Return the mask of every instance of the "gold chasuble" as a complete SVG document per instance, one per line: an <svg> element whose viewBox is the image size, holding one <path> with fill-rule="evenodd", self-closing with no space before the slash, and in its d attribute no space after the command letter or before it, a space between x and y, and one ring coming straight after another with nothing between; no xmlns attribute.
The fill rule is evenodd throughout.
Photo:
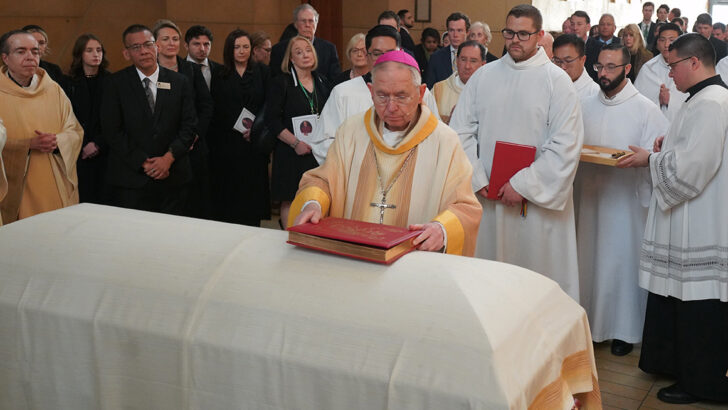
<svg viewBox="0 0 728 410"><path fill-rule="evenodd" d="M7 76L7 67L0 69L0 115L7 130L7 142L2 152L8 184L8 194L0 203L3 223L8 223L40 213L45 212L78 203L76 164L83 138L83 130L73 113L71 104L60 86L50 78L44 70L37 69L37 79L27 88L20 87ZM36 136L35 130L48 133L56 133L57 149L55 153L44 153L30 149L30 139Z"/></svg>
<svg viewBox="0 0 728 410"><path fill-rule="evenodd" d="M457 103L464 84L460 80L457 73L453 73L450 77L435 84L434 85L432 91L437 103L438 109L444 122L449 123L451 115Z"/></svg>
<svg viewBox="0 0 728 410"><path fill-rule="evenodd" d="M460 145L458 135L435 117L425 105L419 105L421 113L399 144L390 148L382 138L382 124L373 107L363 113L351 117L339 128L323 166L307 171L302 177L297 195L292 204L288 222L290 226L308 200L316 200L322 205L322 215L379 223L383 213L383 223L402 227L436 221L444 225L447 235L446 253L473 256L482 209L471 188L472 167ZM391 185L384 202L381 192Z"/></svg>

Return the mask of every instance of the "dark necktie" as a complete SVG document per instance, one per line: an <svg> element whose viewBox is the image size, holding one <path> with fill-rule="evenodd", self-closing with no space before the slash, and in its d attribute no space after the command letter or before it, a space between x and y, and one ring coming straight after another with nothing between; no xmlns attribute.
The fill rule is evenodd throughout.
<svg viewBox="0 0 728 410"><path fill-rule="evenodd" d="M143 81L145 93L151 112L154 112L155 106L155 101L153 93L151 89L151 80L148 78L144 78Z"/></svg>

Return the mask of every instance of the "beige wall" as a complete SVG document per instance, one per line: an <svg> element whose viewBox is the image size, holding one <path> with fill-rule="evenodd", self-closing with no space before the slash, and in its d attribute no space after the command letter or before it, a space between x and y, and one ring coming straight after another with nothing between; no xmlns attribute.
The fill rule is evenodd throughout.
<svg viewBox="0 0 728 410"><path fill-rule="evenodd" d="M7 0L0 9L0 26L5 30L33 23L43 26L49 34L52 53L46 60L59 64L65 70L70 66L72 45L77 36L85 32L95 33L104 43L113 72L127 65L122 56L121 34L126 26L133 23L142 23L151 26L158 18L170 18L178 24L183 32L192 24L204 24L212 30L215 38L213 45L212 58L218 61L222 59L222 48L226 34L237 26L249 31L266 30L276 41L284 27L291 21L291 12L301 0L218 0L207 2L184 0L32 0L14 1ZM423 28L430 26L443 32L447 15L456 10L466 13L472 21L480 20L488 23L495 34L490 50L499 57L504 42L499 32L504 23L506 13L511 7L524 1L492 0L432 0L432 19L430 23L415 23L415 28L410 33L417 44ZM414 2L410 0L342 0L343 38L341 42L344 48L352 34L365 32L375 24L379 13L387 8L395 11L406 8L414 11ZM342 63L346 68L349 64L344 56ZM183 46L181 54L186 55Z"/></svg>
<svg viewBox="0 0 728 410"><path fill-rule="evenodd" d="M46 60L59 64L65 72L70 64L73 44L78 35L87 32L95 33L104 43L113 72L127 65L122 56L121 32L130 24L140 23L152 26L156 20L167 17L175 21L183 32L192 24L204 24L212 30L215 39L211 56L214 60L221 61L223 43L227 33L237 27L250 31L266 30L276 41L283 29L291 20L291 12L300 1L296 0L218 0L207 2L184 0L33 0L13 1L7 0L0 9L0 25L4 31L30 24L40 24L49 34L52 53ZM183 45L181 54L186 55Z"/></svg>

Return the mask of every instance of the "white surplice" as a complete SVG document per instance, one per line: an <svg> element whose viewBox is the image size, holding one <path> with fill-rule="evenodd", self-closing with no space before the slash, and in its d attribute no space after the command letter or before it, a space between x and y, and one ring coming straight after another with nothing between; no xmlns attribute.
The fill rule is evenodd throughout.
<svg viewBox="0 0 728 410"><path fill-rule="evenodd" d="M344 82L334 87L320 115L319 123L312 140L312 152L319 164L323 164L329 148L335 137L337 130L345 120L354 115L362 113L370 108L373 104L370 91L363 77L361 76ZM423 102L438 119L440 119L436 101L430 91L426 89L423 98Z"/></svg>
<svg viewBox="0 0 728 410"><path fill-rule="evenodd" d="M674 297L684 301L715 299L728 303L728 205L728 166L724 161L728 160L728 90L718 85L710 85L691 96L671 124L660 153L650 156L650 171L654 187L645 232L640 263L640 286L655 294Z"/></svg>
<svg viewBox="0 0 728 410"><path fill-rule="evenodd" d="M599 342L610 339L617 339L631 343L641 342L647 294L638 284L639 258L651 191L648 171L644 168L623 169L581 162L575 180L575 199L579 204L577 215L577 234L580 294L580 302L588 314L593 340ZM658 107L638 92L628 79L625 87L610 100L601 91L583 103L584 144L628 150L631 144L651 150L654 140L667 133L667 122Z"/></svg>
<svg viewBox="0 0 728 410"><path fill-rule="evenodd" d="M514 189L529 202L527 218L520 217L520 207L507 207L501 203L478 197L483 207L483 218L479 231L476 256L510 263L536 271L558 282L565 292L578 302L579 292L572 184L579 160L583 137L583 127L580 103L571 79L562 69L551 63L543 49L539 48L537 54L526 61L517 63L507 54L500 59L482 67L470 78L462 92L450 125L459 135L465 150L474 168L472 182L473 191L477 191L489 184L494 149L496 140L535 146L537 150L535 163L512 176L510 182Z"/></svg>
<svg viewBox="0 0 728 410"><path fill-rule="evenodd" d="M599 85L588 75L586 67L584 68L581 75L577 79L574 83L577 93L582 104L587 99L598 94L600 90Z"/></svg>
<svg viewBox="0 0 728 410"><path fill-rule="evenodd" d="M688 96L688 95L677 90L673 79L669 77L669 67L660 53L642 66L634 84L638 91L659 107L669 122L672 122ZM669 89L670 95L669 103L667 107L660 107L659 98L660 85L664 84Z"/></svg>

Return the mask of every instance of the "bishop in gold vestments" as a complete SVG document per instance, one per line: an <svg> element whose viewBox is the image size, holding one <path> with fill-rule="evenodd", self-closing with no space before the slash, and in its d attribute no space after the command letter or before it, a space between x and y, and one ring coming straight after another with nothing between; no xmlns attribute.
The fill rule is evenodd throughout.
<svg viewBox="0 0 728 410"><path fill-rule="evenodd" d="M425 230L419 242L421 250L443 250L452 254L473 255L482 208L470 188L472 169L455 133L435 117L421 101L425 86L420 86L419 72L413 58L400 51L393 51L380 57L375 66L371 88L374 106L365 112L349 118L340 128L323 165L304 174L289 217L289 225L309 221L316 222L318 216L331 216ZM315 218L306 211L321 209Z"/></svg>

